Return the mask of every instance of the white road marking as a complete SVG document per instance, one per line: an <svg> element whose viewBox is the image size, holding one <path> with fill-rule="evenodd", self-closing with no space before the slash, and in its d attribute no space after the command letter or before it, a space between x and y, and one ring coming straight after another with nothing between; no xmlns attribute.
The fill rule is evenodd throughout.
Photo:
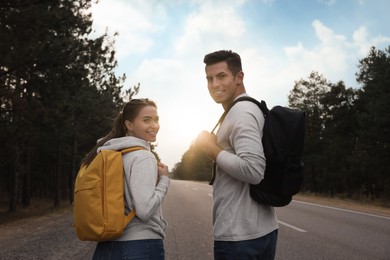
<svg viewBox="0 0 390 260"><path fill-rule="evenodd" d="M295 230L299 232L307 232L307 231L294 226L284 222L280 221L278 221L278 223L288 227Z"/></svg>
<svg viewBox="0 0 390 260"><path fill-rule="evenodd" d="M334 207L322 205L311 203L299 201L294 200L294 202L304 204L320 207L332 209L346 212L358 214L368 216L380 218L387 219L388 219L389 221L390 217L388 217L377 215L366 213L350 210Z"/></svg>
<svg viewBox="0 0 390 260"><path fill-rule="evenodd" d="M196 187L195 186L186 184L185 187L190 188L193 190L197 191L200 190ZM208 196L212 197L213 195L210 193L208 193Z"/></svg>

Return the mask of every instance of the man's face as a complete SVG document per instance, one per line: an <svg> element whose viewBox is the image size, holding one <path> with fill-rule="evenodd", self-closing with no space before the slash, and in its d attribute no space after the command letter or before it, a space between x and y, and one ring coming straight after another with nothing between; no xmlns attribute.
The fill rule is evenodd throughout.
<svg viewBox="0 0 390 260"><path fill-rule="evenodd" d="M225 107L232 103L235 97L242 93L242 85L243 73L239 72L237 75L233 75L229 69L227 63L224 61L211 65L206 65L205 70L209 93L216 103L221 103Z"/></svg>

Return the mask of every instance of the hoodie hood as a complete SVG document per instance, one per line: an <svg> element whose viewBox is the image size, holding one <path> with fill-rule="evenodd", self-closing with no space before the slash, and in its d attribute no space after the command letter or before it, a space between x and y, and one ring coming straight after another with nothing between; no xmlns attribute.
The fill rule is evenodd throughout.
<svg viewBox="0 0 390 260"><path fill-rule="evenodd" d="M136 146L140 146L145 148L145 149L150 151L150 146L148 142L142 139L137 138L132 136L124 136L126 137L115 138L111 139L98 148L97 151L98 152L101 150L120 150L131 147Z"/></svg>

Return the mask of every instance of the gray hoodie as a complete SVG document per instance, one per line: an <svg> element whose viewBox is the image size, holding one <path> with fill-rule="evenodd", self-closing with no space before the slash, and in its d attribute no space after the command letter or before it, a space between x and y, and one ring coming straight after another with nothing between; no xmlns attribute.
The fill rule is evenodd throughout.
<svg viewBox="0 0 390 260"><path fill-rule="evenodd" d="M164 198L167 193L170 181L167 176L158 177L157 161L150 149L149 143L144 140L131 136L115 138L108 141L97 150L119 150L135 146L142 146L147 150L139 150L123 155L123 160L125 175L125 209L128 214L132 209L136 208L136 217L129 223L121 237L116 240L121 241L147 239L163 239L165 235L164 231L167 225L166 221L163 219L161 206Z"/></svg>
<svg viewBox="0 0 390 260"><path fill-rule="evenodd" d="M261 205L255 202L250 196L250 184L258 184L263 178L265 166L265 158L262 145L262 131L264 123L264 118L261 111L254 103L245 101L236 103L226 116L217 133L217 142L224 150L219 153L216 159L217 167L217 172L215 181L213 185L213 192L214 206L213 210L214 232L214 239L217 241L238 241L254 239L264 236L278 228L278 224L276 214L273 207ZM240 96L247 96L246 93Z"/></svg>

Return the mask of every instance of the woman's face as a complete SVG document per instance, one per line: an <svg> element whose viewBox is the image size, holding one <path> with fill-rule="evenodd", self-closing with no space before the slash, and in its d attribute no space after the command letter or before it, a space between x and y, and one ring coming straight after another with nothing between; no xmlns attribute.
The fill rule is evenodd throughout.
<svg viewBox="0 0 390 260"><path fill-rule="evenodd" d="M140 111L138 115L133 122L126 121L126 126L128 130L128 134L144 140L150 142L156 141L156 137L160 127L159 122L159 118L157 110L154 106L144 106Z"/></svg>

